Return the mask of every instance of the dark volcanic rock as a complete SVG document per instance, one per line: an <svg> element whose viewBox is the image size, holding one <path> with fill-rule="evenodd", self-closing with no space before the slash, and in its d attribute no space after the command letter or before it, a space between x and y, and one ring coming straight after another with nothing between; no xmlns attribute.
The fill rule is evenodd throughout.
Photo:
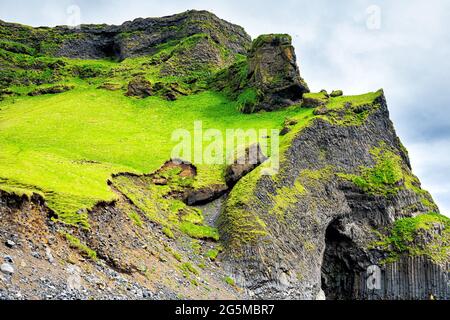
<svg viewBox="0 0 450 320"><path fill-rule="evenodd" d="M200 205L207 204L221 197L227 192L241 179L260 165L268 159L263 153L259 144L254 144L247 148L239 158L235 159L234 163L228 166L225 171L225 180L226 184L216 184L207 186L199 189L189 190L186 194L185 202L189 205Z"/></svg>
<svg viewBox="0 0 450 320"><path fill-rule="evenodd" d="M227 167L225 174L225 178L227 185L231 187L235 185L240 179L252 171L261 164L267 160L267 158L262 152L261 148L259 144L254 144L245 150L244 154L240 158L236 159L234 163Z"/></svg>
<svg viewBox="0 0 450 320"><path fill-rule="evenodd" d="M218 69L226 65L227 61L222 55L221 48L208 36L200 36L193 40L190 44L183 47L183 49L177 50L164 60L160 72L161 76L171 76L175 75L182 76L188 76L192 75L196 72L209 69Z"/></svg>
<svg viewBox="0 0 450 320"><path fill-rule="evenodd" d="M308 86L301 77L297 64L295 52L291 42L291 36L282 34L280 35L271 34L269 35L263 35L254 40L252 47L248 53L247 59L238 62L226 69L218 73L210 85L216 89L224 92L238 101L239 109L244 113L254 113L262 110L271 111L279 109L300 102L304 93L309 92Z"/></svg>
<svg viewBox="0 0 450 320"><path fill-rule="evenodd" d="M175 169L176 171L180 171L176 174L182 178L194 178L197 174L197 170L195 166L188 162L176 159L171 159L164 164L154 175L156 178L165 172Z"/></svg>
<svg viewBox="0 0 450 320"><path fill-rule="evenodd" d="M290 105L301 100L303 94L309 91L307 84L301 77L297 64L296 57L291 37L288 35L264 35L257 38L253 43L252 48L249 53L248 61L249 67L248 71L249 77L249 86L256 88L261 91L262 99L254 108L254 110L244 110L244 112L264 110L270 111Z"/></svg>
<svg viewBox="0 0 450 320"><path fill-rule="evenodd" d="M14 259L5 255L0 278L17 278L17 287L29 291L22 297L73 299L106 298L144 298L149 296L133 281L140 272L145 285L155 289L158 280L177 275L181 260L172 251L172 246L187 254L183 260L198 256L182 244L193 242L174 227L191 213L191 209L169 201L183 201L189 205L209 205L208 223L215 226L217 214L224 251L219 264L197 276L205 285L207 273L215 276L213 285L219 289L226 271L242 289L231 296L277 299L449 299L449 261L437 261L427 256L410 256L405 252L392 262L389 249L379 245L379 235L392 228L397 220L439 210L412 173L407 153L397 137L389 116L384 96L380 95L372 104L345 103L326 107L330 97L340 97L343 91L310 93L300 74L290 36L284 35L264 35L255 40L252 47L250 38L242 28L228 23L205 11L191 11L163 18L137 19L119 26L83 25L79 30L65 27L35 28L0 22L0 38L27 45L4 49L28 55L40 54L78 58L110 58L119 59L154 54L144 65L160 64L162 76L193 76L180 82L151 84L140 71L129 83L127 95L139 97L158 95L171 101L198 90L185 84L202 83L196 73L208 74L223 68L214 85L242 103L242 112L271 111L303 101L303 107L313 107L316 118L303 127L294 120L286 120L281 134L291 133L284 138L279 173L274 176L258 176L257 166L266 160L258 145L226 169L224 182L205 186L196 184L197 169L194 165L172 159L151 175L115 174L108 183L118 198L110 203L100 203L90 210L78 210L79 214L86 213L91 228L76 228L58 223L57 214L47 207L43 195L21 196L0 191L0 244L14 253ZM372 170L378 165L374 149L381 147L396 155L385 167L394 167L398 159L402 178L394 182L393 189L385 193L374 192L356 181L364 180L361 172ZM88 287L82 294L65 293L67 274L60 262L74 261L90 272L83 277ZM434 250L443 247L441 234L448 231L442 224L435 224L413 238L412 249L418 251L431 242ZM36 293L19 284L29 282L24 272L35 278L37 274L52 278L53 285L36 286ZM155 298L175 298L184 292L194 293L199 290L180 291L180 282L168 293L150 293ZM70 90L69 85L37 89L29 95L58 93ZM81 78L98 77L102 71L83 67L72 70ZM371 289L368 280L377 267L380 271L380 289ZM0 289L0 298L20 298L8 284L7 290ZM85 268L87 249L93 250L99 260ZM64 65L62 61L53 65L41 64L38 69L57 69ZM92 271L101 278L112 278L89 284ZM121 88L111 83L105 83L99 87L110 91ZM79 237L78 245L68 243L67 233ZM26 247L18 238L27 239L28 249L21 257L15 255ZM249 56L234 63L237 53ZM154 268L155 276L149 278L148 267ZM110 293L98 293L102 287L108 287ZM202 240L202 253L210 244ZM2 90L0 98L13 93ZM207 226L192 222L195 229ZM24 267L24 256L32 268ZM216 290L208 291L212 299Z"/></svg>
<svg viewBox="0 0 450 320"><path fill-rule="evenodd" d="M343 96L343 91L341 90L335 90L331 92L330 97L336 97Z"/></svg>
<svg viewBox="0 0 450 320"><path fill-rule="evenodd" d="M152 95L152 91L153 92L151 83L142 76L137 76L130 81L128 85L128 89L126 93L127 96L131 96L135 97L144 98Z"/></svg>
<svg viewBox="0 0 450 320"><path fill-rule="evenodd" d="M297 120L293 119L286 119L283 127L281 131L280 132L280 136L284 136L285 135L292 131L292 127L296 125L298 122Z"/></svg>
<svg viewBox="0 0 450 320"><path fill-rule="evenodd" d="M325 106L323 105L318 107L313 111L314 115L325 115L330 113L330 110Z"/></svg>
<svg viewBox="0 0 450 320"><path fill-rule="evenodd" d="M207 204L219 198L225 194L228 190L227 185L223 184L215 184L217 185L212 185L199 189L191 190L187 192L185 200L186 204L190 205L190 206Z"/></svg>
<svg viewBox="0 0 450 320"><path fill-rule="evenodd" d="M172 101L176 100L180 96L185 96L189 94L189 91L183 89L177 82L172 83L158 82L153 85L153 89L157 95L158 95L170 101Z"/></svg>
<svg viewBox="0 0 450 320"><path fill-rule="evenodd" d="M121 60L130 57L136 57L156 53L158 45L171 41L178 41L197 34L206 34L216 43L234 53L245 54L251 43L250 37L243 28L225 21L206 11L188 11L180 14L159 18L141 18L126 22L119 26L101 25L83 25L77 29L61 26L54 28L34 28L0 21L0 36L28 45L40 51L63 57L87 59L114 58Z"/></svg>
<svg viewBox="0 0 450 320"><path fill-rule="evenodd" d="M371 151L381 144L394 151L401 157L403 170L411 172L408 157L400 143L390 120L384 96L377 100L377 105L363 124L349 126L334 124L317 118L312 125L298 132L287 151L283 154L279 173L274 177L262 176L240 181L235 187L238 193L247 190L248 194L239 197L232 191L219 220L219 227L226 250L225 256L226 268L240 286L246 289L249 294L257 298L272 299L314 299L325 296L332 299L348 299L383 298L390 297L404 299L415 296L405 291L407 279L413 277L413 270L430 273L430 277L422 287L429 288L433 285L430 279L441 279L439 286L433 289L433 296L447 300L449 292L445 287L445 265L441 270L430 260L422 267L420 261L412 262L411 267L402 267L393 274L383 274L390 282L390 289L369 293L366 280L368 268L373 265L378 266L384 273L397 267L381 264L386 255L384 251L370 248L370 244L378 239L373 230L383 230L393 224L396 219L428 212L433 209L422 204L420 193L404 187L395 194L386 196L366 193L336 173L357 173L360 167L372 167L374 163ZM420 298L424 299L424 290L420 289Z"/></svg>
<svg viewBox="0 0 450 320"><path fill-rule="evenodd" d="M324 106L328 103L329 99L329 97L327 93L323 91L322 91L318 93L310 93L303 95L302 107L309 108L315 108Z"/></svg>
<svg viewBox="0 0 450 320"><path fill-rule="evenodd" d="M6 97L8 97L14 94L11 90L7 89L0 89L0 101L1 101Z"/></svg>
<svg viewBox="0 0 450 320"><path fill-rule="evenodd" d="M115 45L120 57L123 58L146 54L154 52L156 46L169 41L182 39L197 34L206 34L215 42L229 49L234 53L239 53L244 54L250 46L250 38L243 28L225 21L206 11L196 11L192 10L179 14L161 18L136 19L130 22L126 22L121 26L115 28L118 33Z"/></svg>

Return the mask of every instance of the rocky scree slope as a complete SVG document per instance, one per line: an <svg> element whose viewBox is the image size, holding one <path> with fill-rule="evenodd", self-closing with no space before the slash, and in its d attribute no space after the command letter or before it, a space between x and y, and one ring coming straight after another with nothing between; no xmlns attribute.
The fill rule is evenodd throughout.
<svg viewBox="0 0 450 320"><path fill-rule="evenodd" d="M312 93L301 76L290 37L286 35L264 35L252 41L242 28L228 23L207 12L191 11L169 17L133 20L120 26L90 25L73 30L66 27L36 28L0 22L1 95L6 103L24 95L33 99L74 90L86 90L93 86L145 101L153 96L172 101L212 89L226 96L245 117L260 116L269 111L274 119L286 110L290 114L278 125L282 128L280 172L273 176L262 176L260 167L249 164L207 169L188 163L169 160L151 174L119 173L111 175L108 184L115 197L70 214L62 214L53 206L52 193L41 194L38 186L21 185L12 189L6 180L1 180L0 212L1 260L0 298L81 299L241 298L344 299L448 299L449 220L440 215L429 193L421 189L419 180L412 174L407 153L397 137L389 116L383 91L357 96L344 96L341 91ZM367 284L369 266L378 266L381 273L381 287L372 291ZM104 59L120 61L119 67L109 68ZM222 176L216 181L203 181L205 174ZM270 155L258 155L258 165ZM96 165L95 161L85 160L84 165ZM99 59L94 62L74 59Z"/></svg>

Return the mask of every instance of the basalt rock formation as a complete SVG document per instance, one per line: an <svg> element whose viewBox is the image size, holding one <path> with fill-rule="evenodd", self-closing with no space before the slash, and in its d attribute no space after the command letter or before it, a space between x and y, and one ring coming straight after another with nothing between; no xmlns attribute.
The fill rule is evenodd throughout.
<svg viewBox="0 0 450 320"><path fill-rule="evenodd" d="M285 34L270 34L268 35L263 35L254 40L246 58L220 73L214 80L213 85L218 89L236 98L239 102L241 112L246 113L254 113L260 111L271 111L292 105L301 101L304 94L310 91L305 81L301 78L296 56L291 37Z"/></svg>
<svg viewBox="0 0 450 320"><path fill-rule="evenodd" d="M392 124L383 90L357 96L344 96L342 91L311 93L300 72L290 36L282 34L263 35L252 41L243 29L204 11L191 11L167 17L138 19L119 26L83 25L79 28L34 28L0 21L0 112L9 111L25 100L19 112L26 118L0 115L0 121L13 120L1 128L15 127L21 120L32 127L32 111L45 118L45 107L57 105L57 119L50 124L50 139L41 128L26 137L44 139L45 147L24 151L33 144L11 134L4 138L5 156L0 157L9 167L0 173L0 299L267 299L449 299L450 219L440 214L437 205L412 172L409 157ZM190 128L193 117L208 124L219 119L221 124L265 127L266 122L280 130L279 170L267 171L262 167L276 158L255 142L235 161L227 165L196 163L176 159L165 149L170 140L165 129ZM16 169L16 157L29 151L37 165L21 158L22 169ZM276 144L274 134L262 137L267 145ZM100 144L91 143L89 134L101 135ZM51 169L55 182L39 177ZM151 172L141 169L156 160ZM146 149L144 164L136 160ZM33 183L19 180L39 176ZM52 166L53 162L64 165L62 170ZM64 108L70 97L73 108ZM158 133L150 139L147 130ZM42 156L41 149L51 150Z"/></svg>
<svg viewBox="0 0 450 320"><path fill-rule="evenodd" d="M116 61L145 56L150 57L142 67L158 66L160 77L183 77L192 84L197 80L234 63L236 55L245 55L251 45L251 38L242 27L227 22L206 11L188 11L183 13L161 18L138 19L126 22L120 26L106 25L83 25L76 27L59 26L54 28L42 27L37 28L0 21L0 48L9 53L0 57L2 72L0 76L0 88L7 87L12 84L25 85L35 84L40 85L60 81L67 72L84 79L101 76L101 71L91 67L81 67L75 66L68 69L63 59L55 59L51 62L40 57L53 57L83 59L104 59ZM33 57L38 61L16 61L10 53L16 53ZM19 75L17 70L30 71L25 75ZM172 99L174 94L170 93L168 99Z"/></svg>
<svg viewBox="0 0 450 320"><path fill-rule="evenodd" d="M384 95L381 90L368 108L367 118L358 123L345 124L340 118L325 117L317 119L307 128L291 134L292 141L282 157L279 176L262 176L255 172L239 182L225 203L220 222L226 249L227 270L234 274L238 284L248 289L249 293L258 298L278 298L314 299L325 296L330 299L406 299L411 298L428 299L431 295L440 299L448 299L448 248L435 256L426 250L428 258L415 259L403 253L390 262L391 246L381 242L377 230L381 233L392 227L399 218L419 216L437 209L428 193L420 189L419 181L412 175L408 157L397 136L390 120ZM376 168L386 166L391 170L398 170L396 178L379 186L369 186L364 183L359 183L359 179L371 179L360 176L362 168ZM367 272L370 266L378 266L382 271L381 288L371 290L367 282L370 276ZM446 248L444 242L448 243L448 233L442 231L448 223L436 221L430 233L439 238L438 245ZM343 112L358 114L357 107ZM421 281L415 278L415 271L420 272ZM242 190L250 194L243 197ZM372 174L394 174L376 172ZM428 246L433 247L429 239Z"/></svg>
<svg viewBox="0 0 450 320"><path fill-rule="evenodd" d="M183 13L166 17L158 18L137 19L126 22L120 26L100 25L82 25L78 27L70 27L62 26L51 29L45 27L33 29L29 27L17 24L12 24L0 21L2 33L0 37L13 38L17 42L25 44L42 53L63 57L86 59L115 58L122 60L126 58L146 55L156 52L158 46L171 41L180 41L193 35L200 34L208 35L213 41L227 48L234 53L245 54L250 45L250 38L243 28L227 22L206 11L188 11Z"/></svg>

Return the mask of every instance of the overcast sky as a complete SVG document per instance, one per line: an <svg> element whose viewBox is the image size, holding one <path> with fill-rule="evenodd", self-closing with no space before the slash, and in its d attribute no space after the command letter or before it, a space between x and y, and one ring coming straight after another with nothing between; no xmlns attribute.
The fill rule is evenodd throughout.
<svg viewBox="0 0 450 320"><path fill-rule="evenodd" d="M99 23L118 24L139 17L153 17L167 15L191 9L203 9L211 11L220 17L244 27L252 37L265 33L288 33L293 36L302 74L312 90L341 88L347 94L357 94L384 88L393 120L399 135L409 151L414 171L420 178L425 188L431 191L443 213L450 214L450 117L450 0L406 0L384 1L370 0L322 1L284 0L273 1L251 0L173 0L156 1L147 0L0 0L0 19L36 26L50 26L73 23L73 5L80 7L81 23Z"/></svg>

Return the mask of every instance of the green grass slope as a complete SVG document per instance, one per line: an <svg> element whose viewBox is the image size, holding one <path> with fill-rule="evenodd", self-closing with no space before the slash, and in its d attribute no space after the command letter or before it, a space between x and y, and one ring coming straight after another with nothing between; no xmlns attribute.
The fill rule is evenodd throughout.
<svg viewBox="0 0 450 320"><path fill-rule="evenodd" d="M235 103L218 93L207 91L197 94L183 97L176 101L170 102L157 97L150 97L142 100L126 97L121 90L113 92L97 89L93 86L80 81L74 90L61 94L32 97L24 96L8 99L0 103L0 188L21 193L25 190L38 192L44 195L52 209L61 214L74 212L82 208L89 208L99 201L113 200L114 196L105 182L113 173L126 172L147 173L157 169L170 158L171 151L175 143L171 139L172 132L177 129L186 129L193 132L194 121L202 120L204 129L213 128L218 129L225 133L226 128L247 129L280 128L285 118L305 111L295 108L274 113L265 113L250 115L243 115L236 110ZM199 176L202 177L202 169L206 171L211 168L200 168ZM210 178L211 173L207 172L204 178ZM216 171L215 176L220 178L221 173Z"/></svg>
<svg viewBox="0 0 450 320"><path fill-rule="evenodd" d="M203 121L203 130L218 129L225 136L226 129L282 129L286 119L296 119L300 127L305 127L314 116L312 109L295 106L275 112L244 115L239 111L241 100L211 90L209 80L219 71L215 65L196 65L187 75L180 70L180 76L168 76L163 69L170 63L172 69L190 67L175 63L182 53L208 38L201 34L190 37L178 42L162 44L153 55L125 60L121 62L109 60L79 60L44 56L23 45L11 41L0 46L0 67L5 71L0 77L0 190L19 194L39 193L45 198L49 207L57 213L63 222L74 224L82 223L83 215L76 215L80 210L89 209L99 202L115 200L115 195L107 183L112 174L123 172L148 173L155 171L171 157L171 151L177 142L171 140L173 130L185 129L193 133L195 121ZM137 75L143 76L154 84L158 82L175 85L186 94L170 102L158 95L142 99L124 96L127 83ZM213 183L223 182L224 165L205 165L194 163L198 168L198 176L193 185L198 187ZM345 102L371 103L380 93L373 93L359 97L342 97L330 99L328 106L332 111ZM27 95L38 89L47 88L56 85L65 85L75 88L64 93L33 96ZM292 133L281 138L282 149L289 144ZM237 64L242 60L242 56L227 57L223 51L223 60L235 59ZM112 92L98 87L105 84L116 87Z"/></svg>

